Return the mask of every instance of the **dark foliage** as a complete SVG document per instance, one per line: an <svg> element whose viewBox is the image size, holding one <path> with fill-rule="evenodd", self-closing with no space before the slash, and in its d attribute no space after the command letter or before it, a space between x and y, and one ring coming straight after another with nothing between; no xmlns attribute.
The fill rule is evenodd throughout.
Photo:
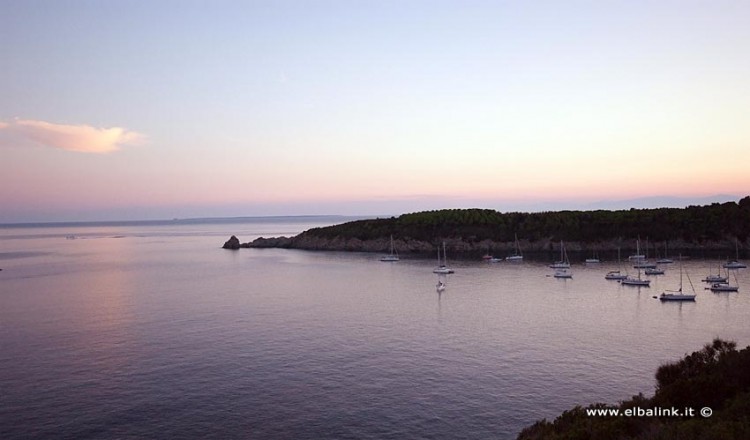
<svg viewBox="0 0 750 440"><path fill-rule="evenodd" d="M639 395L616 406L596 404L583 408L579 406L565 412L552 422L542 420L523 430L518 436L519 440L544 439L556 440L593 439L681 439L686 440L697 439L750 439L750 346L738 352L735 343L717 339L700 350L686 356L680 361L661 366L656 373L657 391L651 399ZM609 408L622 410L636 408L695 408L695 417L642 417L592 416L587 413L586 409ZM704 418L697 412L704 407L711 407L714 414L709 418Z"/></svg>
<svg viewBox="0 0 750 440"><path fill-rule="evenodd" d="M528 213L505 213L484 209L452 209L412 213L386 219L362 220L329 227L312 229L303 233L322 238L357 238L363 240L386 238L392 235L397 238L433 242L440 238L459 238L469 242L487 239L498 242L509 242L514 240L514 234L523 239L533 241L544 239L589 242L612 240L622 237L635 237L647 234L652 241L684 240L690 242L732 240L736 237L742 242L746 241L750 232L750 195L737 203L733 202L683 208L636 209L613 211L571 211Z"/></svg>

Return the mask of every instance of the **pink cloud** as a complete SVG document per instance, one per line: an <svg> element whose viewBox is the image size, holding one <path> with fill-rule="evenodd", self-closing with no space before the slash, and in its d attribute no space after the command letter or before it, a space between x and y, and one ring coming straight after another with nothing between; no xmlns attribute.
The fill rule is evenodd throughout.
<svg viewBox="0 0 750 440"><path fill-rule="evenodd" d="M120 127L104 128L98 128L86 125L71 125L57 124L41 121L17 119L9 122L0 122L0 129L10 134L11 138L17 141L30 141L40 145L72 151L88 153L108 153L119 150L123 145L131 145L140 143L145 139L143 135Z"/></svg>

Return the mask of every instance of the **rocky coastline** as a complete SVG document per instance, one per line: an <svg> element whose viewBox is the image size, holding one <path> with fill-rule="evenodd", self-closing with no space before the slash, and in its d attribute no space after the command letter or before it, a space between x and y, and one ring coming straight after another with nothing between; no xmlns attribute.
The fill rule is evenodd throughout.
<svg viewBox="0 0 750 440"><path fill-rule="evenodd" d="M559 258L562 240L571 260L595 257L615 261L619 248L621 257L625 259L639 248L641 253L655 259L667 256L673 259L680 255L692 258L747 258L750 247L750 195L736 202L681 208L635 209L615 211L570 211L527 213L505 213L483 209L450 209L403 214L397 217L358 220L331 226L310 229L292 237L261 237L243 244L234 235L223 246L228 249L253 248L280 248L310 250L384 253L389 251L392 236L395 249L401 256L432 255L443 242L452 258L473 258L489 255L501 258L515 253L516 236L523 255L533 259Z"/></svg>
<svg viewBox="0 0 750 440"><path fill-rule="evenodd" d="M335 251L377 253L387 253L390 248L390 236L366 240L355 238L336 237L330 238L316 236L305 232L294 237L261 237L249 242L242 243L230 239L235 247L223 246L229 249L252 248L277 248L319 251ZM442 242L446 243L447 251L455 258L473 258L488 254L502 258L513 253L515 248L515 242L499 242L490 240L472 241L460 238L437 239L430 241L394 237L394 248L400 255L417 257L431 256ZM636 253L637 239L588 242L564 242L565 249L572 259L589 257L593 255L610 260L616 259L619 247L622 259L627 259L628 255ZM724 240L695 242L680 240L675 240L668 243L668 255L675 259L678 255L695 258L733 258L735 251L735 241L728 238ZM518 241L524 254L530 258L554 258L560 254L560 242L551 238L533 241L525 240ZM655 245L649 243L650 249L648 253L651 258L659 258L664 256L664 242ZM747 249L749 243L740 243L740 248ZM642 253L646 242L641 241Z"/></svg>

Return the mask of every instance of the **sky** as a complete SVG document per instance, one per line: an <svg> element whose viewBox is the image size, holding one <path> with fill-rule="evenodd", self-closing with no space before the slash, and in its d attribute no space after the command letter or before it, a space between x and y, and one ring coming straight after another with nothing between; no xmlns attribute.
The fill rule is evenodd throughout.
<svg viewBox="0 0 750 440"><path fill-rule="evenodd" d="M142 219L227 216L334 214L357 215L396 214L427 209L471 207L511 210L581 209L632 200L634 204L740 198L750 193L750 1L315 1L52 1L0 0L0 222Z"/></svg>

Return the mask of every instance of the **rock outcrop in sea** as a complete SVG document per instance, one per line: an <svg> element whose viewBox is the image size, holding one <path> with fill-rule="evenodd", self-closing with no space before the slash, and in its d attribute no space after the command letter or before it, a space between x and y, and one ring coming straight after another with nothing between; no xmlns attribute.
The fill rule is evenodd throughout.
<svg viewBox="0 0 750 440"><path fill-rule="evenodd" d="M237 236L232 235L229 240L224 243L223 248L226 249L236 250L240 248L241 246L240 240L236 237Z"/></svg>

